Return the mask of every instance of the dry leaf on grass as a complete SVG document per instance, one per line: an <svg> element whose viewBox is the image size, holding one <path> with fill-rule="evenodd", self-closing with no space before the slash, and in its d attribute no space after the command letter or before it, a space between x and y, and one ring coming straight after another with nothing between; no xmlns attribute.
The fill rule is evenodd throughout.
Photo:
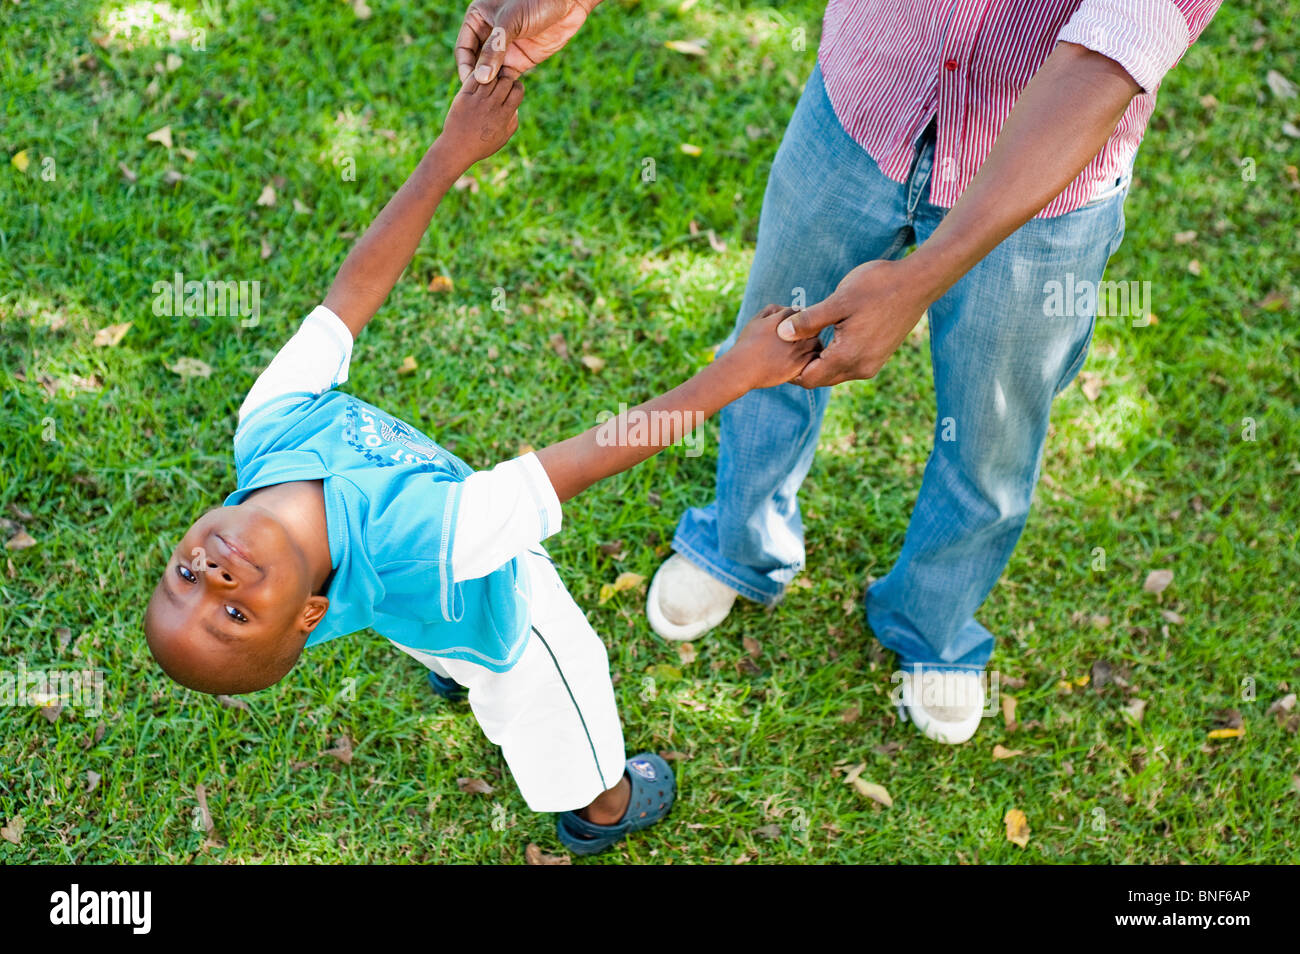
<svg viewBox="0 0 1300 954"><path fill-rule="evenodd" d="M1266 711L1266 715L1273 715L1276 713L1287 713L1291 711L1295 708L1297 701L1297 694L1293 692L1273 702Z"/></svg>
<svg viewBox="0 0 1300 954"><path fill-rule="evenodd" d="M571 865L571 859L566 855L552 855L542 852L539 846L534 843L529 843L526 848L525 857L527 865Z"/></svg>
<svg viewBox="0 0 1300 954"><path fill-rule="evenodd" d="M1148 703L1145 700L1138 698L1133 698L1121 710L1125 715L1129 717L1136 723L1140 723L1143 721L1145 709Z"/></svg>
<svg viewBox="0 0 1300 954"><path fill-rule="evenodd" d="M1017 729L1018 725L1015 715L1018 701L1014 696L1002 692L1000 699L1000 703L1002 716L1004 720L1004 724L1008 732L1013 732Z"/></svg>
<svg viewBox="0 0 1300 954"><path fill-rule="evenodd" d="M124 337L132 326L133 322L126 322L107 326L97 331L92 342L94 347L112 347L117 345Z"/></svg>
<svg viewBox="0 0 1300 954"><path fill-rule="evenodd" d="M688 642L677 643L677 650L679 658L683 665L688 665L696 660L697 656L697 652L692 643Z"/></svg>
<svg viewBox="0 0 1300 954"><path fill-rule="evenodd" d="M1143 588L1146 592L1157 594L1161 593L1172 583L1174 576L1173 571L1168 569L1157 569L1149 572L1144 583Z"/></svg>
<svg viewBox="0 0 1300 954"><path fill-rule="evenodd" d="M14 154L11 158L11 164L21 173L25 173L30 164L30 160L26 149Z"/></svg>
<svg viewBox="0 0 1300 954"><path fill-rule="evenodd" d="M1025 754L1023 750L1008 749L1000 744L995 744L992 753L992 757L996 760L1008 759Z"/></svg>
<svg viewBox="0 0 1300 954"><path fill-rule="evenodd" d="M169 150L173 147L173 142L171 130L168 124L147 134L145 138L149 141L156 142L162 145Z"/></svg>
<svg viewBox="0 0 1300 954"><path fill-rule="evenodd" d="M644 575L628 572L620 573L613 584L602 584L598 601L603 604L618 593L640 585L645 579Z"/></svg>
<svg viewBox="0 0 1300 954"><path fill-rule="evenodd" d="M1276 98L1284 100L1294 98L1297 94L1297 86L1277 70L1271 69L1266 73L1266 84Z"/></svg>
<svg viewBox="0 0 1300 954"><path fill-rule="evenodd" d="M9 818L3 826L0 826L0 836L14 845L19 845L25 828L25 821L21 815L16 815Z"/></svg>
<svg viewBox="0 0 1300 954"><path fill-rule="evenodd" d="M1103 387L1104 381L1100 375L1090 372L1084 372L1079 375L1080 387L1086 399L1090 402L1095 402L1098 398Z"/></svg>
<svg viewBox="0 0 1300 954"><path fill-rule="evenodd" d="M595 373L599 373L607 365L604 359L594 355L586 354L588 355L582 355L580 359L581 363L591 371Z"/></svg>
<svg viewBox="0 0 1300 954"><path fill-rule="evenodd" d="M398 368L398 373L403 375L414 372L418 366L416 359L411 354L404 357Z"/></svg>
<svg viewBox="0 0 1300 954"><path fill-rule="evenodd" d="M682 142L684 143L679 144L679 150L684 154L696 157L700 156L702 154L702 150L700 146L690 143Z"/></svg>
<svg viewBox="0 0 1300 954"><path fill-rule="evenodd" d="M699 43L691 41L675 40L669 40L664 43L665 48L687 56L702 57L706 56L707 50Z"/></svg>
<svg viewBox="0 0 1300 954"><path fill-rule="evenodd" d="M277 196L276 191L273 185L268 183L262 189L256 201L256 205L264 207L275 207L277 200Z"/></svg>
<svg viewBox="0 0 1300 954"><path fill-rule="evenodd" d="M338 737L333 748L324 750L323 754L332 756L345 764L350 764L353 757L353 743L349 736L345 734Z"/></svg>
<svg viewBox="0 0 1300 954"><path fill-rule="evenodd" d="M19 530L5 544L6 549L15 551L29 548L36 545L37 541L29 534L24 530Z"/></svg>
<svg viewBox="0 0 1300 954"><path fill-rule="evenodd" d="M1007 839L1022 848L1026 847L1030 837L1030 827L1025 813L1019 809L1013 809L1008 810L1004 818Z"/></svg>
<svg viewBox="0 0 1300 954"><path fill-rule="evenodd" d="M165 366L170 370L183 377L189 377L196 376L206 378L210 377L212 373L212 368L204 362L198 359L187 357L182 357L173 365Z"/></svg>
<svg viewBox="0 0 1300 954"><path fill-rule="evenodd" d="M469 794L480 794L484 795L491 794L494 790L492 785L481 779L464 777L456 778L456 783L460 791Z"/></svg>
<svg viewBox="0 0 1300 954"><path fill-rule="evenodd" d="M887 789L881 785L863 780L859 777L855 777L850 781L854 788L862 795L886 807L892 807L893 801Z"/></svg>
<svg viewBox="0 0 1300 954"><path fill-rule="evenodd" d="M756 660L761 656L762 650L761 643L755 638L745 635L742 639L743 646L746 652L752 659Z"/></svg>
<svg viewBox="0 0 1300 954"><path fill-rule="evenodd" d="M454 290L454 283L451 277L446 275L436 275L430 281L427 287L427 291L435 293L447 293Z"/></svg>
<svg viewBox="0 0 1300 954"><path fill-rule="evenodd" d="M209 833L214 829L214 823L207 802L205 786L201 783L196 786L195 795L198 805L201 824L204 832Z"/></svg>

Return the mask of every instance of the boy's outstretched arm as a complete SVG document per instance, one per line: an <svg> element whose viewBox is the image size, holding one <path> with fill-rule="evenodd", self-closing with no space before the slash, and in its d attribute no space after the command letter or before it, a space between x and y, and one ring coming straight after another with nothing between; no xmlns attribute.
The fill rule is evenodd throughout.
<svg viewBox="0 0 1300 954"><path fill-rule="evenodd" d="M676 442L714 413L752 389L776 386L793 380L821 348L817 338L785 343L775 332L779 323L795 310L770 304L744 328L734 347L677 388L623 413L633 427L621 427L616 419L535 452L562 503L596 482L628 469ZM642 433L646 440L620 443L609 436Z"/></svg>
<svg viewBox="0 0 1300 954"><path fill-rule="evenodd" d="M420 163L354 246L340 268L323 304L340 317L355 338L381 305L412 258L442 197L470 166L500 149L518 127L517 108L523 96L523 86L505 69L492 84L468 83L456 94L441 133L426 152Z"/></svg>

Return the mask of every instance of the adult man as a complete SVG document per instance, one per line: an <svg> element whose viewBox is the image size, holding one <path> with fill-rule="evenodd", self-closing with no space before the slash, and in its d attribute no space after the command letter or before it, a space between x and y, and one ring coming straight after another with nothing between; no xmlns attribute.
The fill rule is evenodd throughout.
<svg viewBox="0 0 1300 954"><path fill-rule="evenodd" d="M866 595L870 629L905 665L901 702L923 733L941 742L964 743L977 729L985 698L979 677L992 651L993 635L972 616L999 578L1025 525L1054 397L1074 378L1087 355L1096 309L1054 318L1043 308L1047 282L1097 283L1124 233L1123 205L1135 157L1163 76L1203 31L1220 0L829 0L817 62L770 172L755 255L738 324L770 302L817 302L782 325L781 335L804 337L834 329L833 338L796 384L751 393L722 413L716 501L683 515L674 540L675 554L657 571L646 608L654 630L668 639L695 639L724 619L738 595L773 606L804 563L803 531L796 493L811 464L830 384L874 376L919 320L928 313L937 402L935 441L898 562ZM489 80L502 63L525 70L565 45L596 0L478 0L470 7L455 51L462 76Z"/></svg>

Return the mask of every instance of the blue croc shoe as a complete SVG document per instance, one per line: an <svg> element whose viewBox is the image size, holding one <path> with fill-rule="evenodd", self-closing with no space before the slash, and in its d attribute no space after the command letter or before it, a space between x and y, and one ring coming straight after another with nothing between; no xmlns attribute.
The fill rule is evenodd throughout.
<svg viewBox="0 0 1300 954"><path fill-rule="evenodd" d="M627 760L624 771L631 788L629 805L622 819L614 825L599 825L586 820L573 810L557 814L557 835L562 844L576 855L593 855L605 850L629 834L649 827L667 816L675 800L675 777L665 759L653 753L641 753Z"/></svg>
<svg viewBox="0 0 1300 954"><path fill-rule="evenodd" d="M468 689L451 679L438 674L432 670L427 670L427 676L428 682L434 693L452 702L464 701L468 694Z"/></svg>

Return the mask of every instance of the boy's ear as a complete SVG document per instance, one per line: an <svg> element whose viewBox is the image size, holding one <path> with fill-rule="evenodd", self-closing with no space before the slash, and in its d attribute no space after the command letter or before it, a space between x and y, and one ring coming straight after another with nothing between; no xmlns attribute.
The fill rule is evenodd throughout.
<svg viewBox="0 0 1300 954"><path fill-rule="evenodd" d="M327 611L329 604L328 598L322 596L314 595L308 598L300 615L299 625L303 631L309 633L316 627Z"/></svg>

